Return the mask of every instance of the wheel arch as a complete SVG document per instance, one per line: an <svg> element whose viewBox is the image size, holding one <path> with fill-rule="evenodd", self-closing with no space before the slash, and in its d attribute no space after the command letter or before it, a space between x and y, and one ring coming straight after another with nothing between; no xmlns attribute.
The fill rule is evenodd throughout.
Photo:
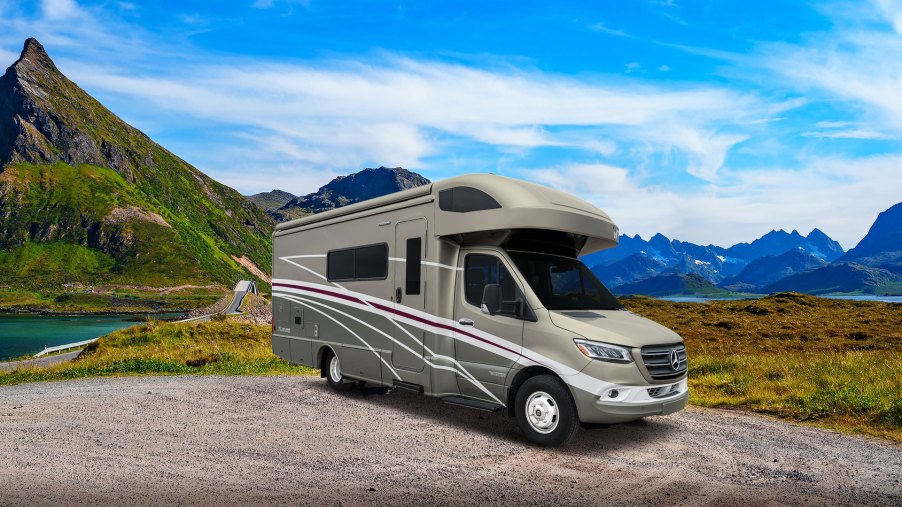
<svg viewBox="0 0 902 507"><path fill-rule="evenodd" d="M323 379L327 377L328 366L325 362L327 358L329 353L335 354L337 355L331 346L323 344L319 348L316 354L316 362L313 364L317 364L320 370L320 375Z"/></svg>
<svg viewBox="0 0 902 507"><path fill-rule="evenodd" d="M541 375L550 375L563 381L559 375L552 370L543 366L533 365L522 369L516 373L508 389L506 399L506 412L509 417L514 417L516 395L520 387L530 378Z"/></svg>

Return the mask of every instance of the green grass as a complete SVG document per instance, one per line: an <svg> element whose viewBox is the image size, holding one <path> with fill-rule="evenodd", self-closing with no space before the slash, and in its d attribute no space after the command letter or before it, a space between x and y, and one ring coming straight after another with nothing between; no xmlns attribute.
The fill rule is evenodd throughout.
<svg viewBox="0 0 902 507"><path fill-rule="evenodd" d="M707 303L676 303L646 298L624 298L623 302L631 310L668 326L684 336L689 354L690 403L699 406L744 409L841 431L880 436L902 443L902 304L824 299L792 293L781 293L754 301L714 301Z"/></svg>
<svg viewBox="0 0 902 507"><path fill-rule="evenodd" d="M0 374L0 385L94 377L142 375L303 375L312 374L315 370L290 364L271 353L270 327L228 321L188 324L179 324L151 321L112 333L92 344L80 358L72 362L40 368L36 367Z"/></svg>

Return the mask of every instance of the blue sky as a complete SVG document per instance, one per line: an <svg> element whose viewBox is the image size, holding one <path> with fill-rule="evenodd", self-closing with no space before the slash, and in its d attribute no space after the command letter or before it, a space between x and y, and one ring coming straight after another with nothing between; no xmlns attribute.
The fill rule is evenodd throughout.
<svg viewBox="0 0 902 507"><path fill-rule="evenodd" d="M753 239L774 228L809 230L817 226L849 248L862 238L878 212L902 200L902 2L738 2L734 1L458 2L248 0L244 2L137 2L59 0L0 2L0 61L14 62L26 36L38 37L62 71L118 115L206 173L246 194L278 188L298 194L312 191L335 176L374 166L403 166L435 179L471 172L491 172L522 178L574 192L609 212L626 234L659 232L681 240L726 245Z"/></svg>

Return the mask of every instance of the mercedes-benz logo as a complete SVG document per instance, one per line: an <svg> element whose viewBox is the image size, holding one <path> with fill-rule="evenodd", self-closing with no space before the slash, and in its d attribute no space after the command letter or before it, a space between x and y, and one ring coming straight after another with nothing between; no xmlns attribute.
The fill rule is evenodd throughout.
<svg viewBox="0 0 902 507"><path fill-rule="evenodd" d="M678 370L681 362L677 350L672 350L670 354L670 366L671 364L673 370Z"/></svg>

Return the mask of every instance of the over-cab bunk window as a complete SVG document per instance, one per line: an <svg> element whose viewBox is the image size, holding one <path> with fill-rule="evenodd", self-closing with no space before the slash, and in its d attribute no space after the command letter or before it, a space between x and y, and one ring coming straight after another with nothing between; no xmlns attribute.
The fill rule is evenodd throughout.
<svg viewBox="0 0 902 507"><path fill-rule="evenodd" d="M484 210L501 208L501 205L490 195L478 189L470 187L460 186L444 190L439 192L439 208L443 211L462 213Z"/></svg>

